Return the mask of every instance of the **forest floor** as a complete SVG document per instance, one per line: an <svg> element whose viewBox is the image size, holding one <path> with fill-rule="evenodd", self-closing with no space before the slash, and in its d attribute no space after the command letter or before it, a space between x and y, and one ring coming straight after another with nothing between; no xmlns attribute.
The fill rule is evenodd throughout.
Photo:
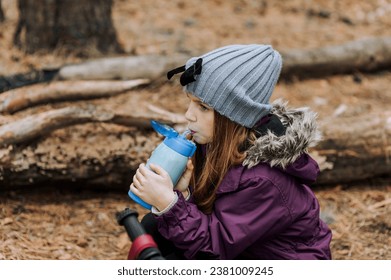
<svg viewBox="0 0 391 280"><path fill-rule="evenodd" d="M391 0L360 1L352 0L331 1L321 0L254 1L250 0L226 1L185 1L181 0L165 1L136 1L114 0L113 18L119 40L127 55L152 53L170 55L177 53L196 55L227 44L263 43L272 45L278 50L303 49L339 44L366 37L391 35ZM63 184L51 184L39 187L35 186L0 192L0 259L125 259L131 242L122 228L116 224L115 214L127 207L135 208L142 216L147 212L137 205L133 204L126 194L128 187L125 183L122 190L101 190ZM385 177L347 184L340 184L313 188L321 204L322 216L334 232L331 246L334 259L391 259L391 177ZM391 74L389 70L371 74L359 73L304 80L280 81L271 99L284 98L293 106L308 106L319 113L319 118L345 116L356 116L376 111L390 110L391 98ZM2 0L6 21L0 24L0 75L9 75L47 67L56 67L100 56L93 50L88 51L86 56L64 56L60 49L51 53L28 55L12 46L12 37L18 17L15 1ZM186 99L177 86L159 81L141 89L136 101L153 103L172 111L183 112L186 105ZM133 95L126 93L119 96L102 100L93 101L113 110L121 109L136 110ZM106 138L112 127L108 126L98 131L91 131L96 137L96 142L89 143L88 149L92 150L102 143L99 138ZM76 128L61 131L75 141L74 146L82 142L85 136Z"/></svg>

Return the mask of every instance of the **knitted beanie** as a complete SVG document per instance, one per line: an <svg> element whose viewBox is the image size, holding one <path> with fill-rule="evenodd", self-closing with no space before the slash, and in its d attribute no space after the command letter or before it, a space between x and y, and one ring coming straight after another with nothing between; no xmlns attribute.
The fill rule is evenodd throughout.
<svg viewBox="0 0 391 280"><path fill-rule="evenodd" d="M207 53L199 57L194 57L188 60L185 66L186 69L202 62L201 70L196 71L193 78L189 83L185 85L185 90L195 96L221 114L235 122L251 129L259 120L270 112L271 108L269 100L279 77L282 66L282 59L280 54L269 45L261 45L253 44L251 45L231 45L220 48Z"/></svg>

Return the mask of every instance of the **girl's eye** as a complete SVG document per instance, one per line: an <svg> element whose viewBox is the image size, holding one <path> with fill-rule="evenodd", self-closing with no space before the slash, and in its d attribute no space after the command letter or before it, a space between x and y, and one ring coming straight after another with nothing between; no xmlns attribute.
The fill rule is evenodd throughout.
<svg viewBox="0 0 391 280"><path fill-rule="evenodd" d="M202 104L199 105L202 111L208 111L209 109L209 108Z"/></svg>

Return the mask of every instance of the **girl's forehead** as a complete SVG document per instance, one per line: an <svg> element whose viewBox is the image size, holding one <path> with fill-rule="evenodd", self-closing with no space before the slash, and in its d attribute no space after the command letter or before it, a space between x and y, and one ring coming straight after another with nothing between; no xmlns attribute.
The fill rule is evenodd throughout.
<svg viewBox="0 0 391 280"><path fill-rule="evenodd" d="M193 95L190 93L186 93L187 97L191 100L197 102L201 102L201 100L197 97Z"/></svg>
<svg viewBox="0 0 391 280"><path fill-rule="evenodd" d="M201 99L195 96L190 93L187 92L186 94L189 99L193 102L200 104L210 109L213 109L213 107L212 107L206 103L202 101L201 100Z"/></svg>

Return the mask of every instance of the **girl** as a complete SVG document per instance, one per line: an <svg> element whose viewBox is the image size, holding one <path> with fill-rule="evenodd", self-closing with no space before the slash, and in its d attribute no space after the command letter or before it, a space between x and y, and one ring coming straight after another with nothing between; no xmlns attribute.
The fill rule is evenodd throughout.
<svg viewBox="0 0 391 280"><path fill-rule="evenodd" d="M331 259L330 247L331 231L319 216L319 202L308 185L314 182L319 172L318 164L305 152L320 139L315 120L316 114L305 108L289 109L286 104L279 100L269 105L269 100L280 74L282 63L281 55L269 45L230 45L189 60L185 65L168 72L168 78L182 72L180 80L190 101L185 117L197 148L195 156L188 162L187 169L174 189L168 174L159 166L151 165L152 172L142 164L137 171L130 187L131 191L153 207L151 213L146 215L142 222L147 231L152 234L164 256L168 258L203 259L207 258L220 259Z"/></svg>

